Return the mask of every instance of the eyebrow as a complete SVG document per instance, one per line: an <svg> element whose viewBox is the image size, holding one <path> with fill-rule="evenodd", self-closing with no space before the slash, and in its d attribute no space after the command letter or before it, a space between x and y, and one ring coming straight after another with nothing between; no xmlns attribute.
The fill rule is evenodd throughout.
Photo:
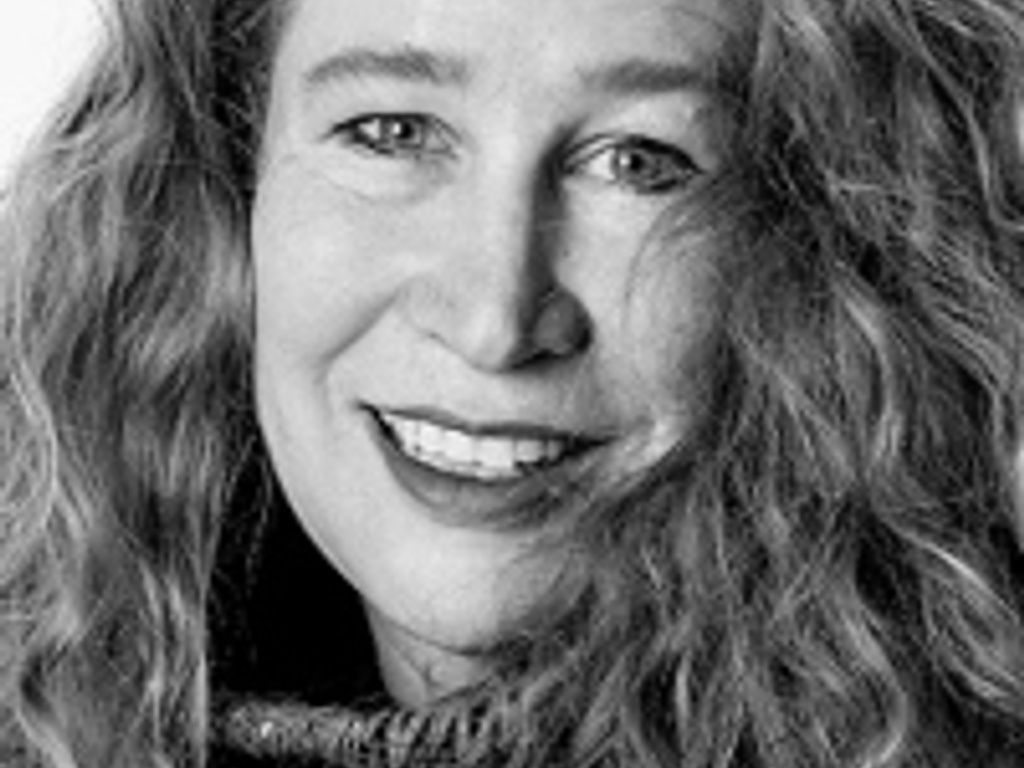
<svg viewBox="0 0 1024 768"><path fill-rule="evenodd" d="M407 46L392 50L383 50L359 47L345 49L315 65L303 78L306 90L312 92L319 90L328 85L353 80L380 78L412 83L422 83L441 87L448 86L465 87L471 79L471 68L469 62L463 58Z"/></svg>
<svg viewBox="0 0 1024 768"><path fill-rule="evenodd" d="M467 58L410 46L403 46L395 49L381 49L362 47L346 48L314 65L303 77L305 91L312 93L331 85L366 79L381 79L440 87L466 88L473 78L473 66ZM636 57L599 65L577 72L578 78L585 89L616 95L651 95L679 91L695 91L712 92L717 90L715 79L706 65L685 63Z"/></svg>
<svg viewBox="0 0 1024 768"><path fill-rule="evenodd" d="M631 58L602 65L581 72L581 79L586 89L617 95L628 95L633 94L654 95L679 91L692 91L711 92L717 89L715 79L705 66L641 58Z"/></svg>

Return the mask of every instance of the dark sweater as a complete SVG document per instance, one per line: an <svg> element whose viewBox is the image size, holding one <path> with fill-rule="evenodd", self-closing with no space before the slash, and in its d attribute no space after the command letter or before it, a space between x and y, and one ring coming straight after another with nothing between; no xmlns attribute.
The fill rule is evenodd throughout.
<svg viewBox="0 0 1024 768"><path fill-rule="evenodd" d="M387 700L377 669L373 645L358 596L306 536L292 514L280 501L269 506L263 517L246 525L226 526L211 607L212 684L217 702L217 717L239 702L296 703L311 707L357 707L361 712L384 707ZM221 743L214 745L214 767L246 768L281 763L247 757L240 751Z"/></svg>

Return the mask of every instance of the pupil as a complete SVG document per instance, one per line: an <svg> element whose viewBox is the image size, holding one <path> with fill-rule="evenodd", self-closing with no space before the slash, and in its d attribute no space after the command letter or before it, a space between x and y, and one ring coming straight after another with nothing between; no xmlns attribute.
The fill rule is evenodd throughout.
<svg viewBox="0 0 1024 768"><path fill-rule="evenodd" d="M415 128L409 121L395 121L391 124L390 133L391 140L400 143L413 143L417 137L417 133Z"/></svg>
<svg viewBox="0 0 1024 768"><path fill-rule="evenodd" d="M646 177L652 175L652 165L645 154L634 150L627 150L619 155L618 169L623 175L637 177Z"/></svg>

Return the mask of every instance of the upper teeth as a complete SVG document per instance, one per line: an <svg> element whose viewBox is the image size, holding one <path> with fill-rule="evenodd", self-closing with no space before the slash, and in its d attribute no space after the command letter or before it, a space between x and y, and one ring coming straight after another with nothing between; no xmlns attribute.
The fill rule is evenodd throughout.
<svg viewBox="0 0 1024 768"><path fill-rule="evenodd" d="M562 457L568 449L568 441L553 439L530 439L490 436L484 437L476 436L454 429L445 428L433 423L382 413L381 418L391 428L402 450L421 461L443 470L484 479L510 478L522 475L525 468L542 463L552 462Z"/></svg>

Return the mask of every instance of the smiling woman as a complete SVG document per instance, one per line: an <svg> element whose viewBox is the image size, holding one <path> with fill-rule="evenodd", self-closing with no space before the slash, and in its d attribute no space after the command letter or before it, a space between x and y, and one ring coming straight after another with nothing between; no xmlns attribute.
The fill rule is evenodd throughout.
<svg viewBox="0 0 1024 768"><path fill-rule="evenodd" d="M256 285L256 391L260 420L279 477L311 535L366 599L390 690L419 705L448 688L473 682L462 655L445 651L484 644L512 605L530 604L561 572L561 559L531 555L532 532L494 531L494 518L563 486L570 477L662 429L682 434L697 402L715 287L706 248L693 244L684 260L636 268L658 218L718 165L708 132L716 109L706 92L645 86L689 83L653 75L695 67L720 41L729 21L708 3L652 5L644 14L621 3L606 3L569 25L579 8L569 1L513 14L484 3L454 3L436 17L418 18L412 4L395 3L394 18L358 3L308 1L297 10L282 40L272 81L253 224L253 254ZM672 357L643 340L673 337L679 349ZM508 46L482 45L499 34L509 36ZM564 41L549 31L573 29Z"/></svg>
<svg viewBox="0 0 1024 768"><path fill-rule="evenodd" d="M1010 0L583 0L127 0L117 3L102 48L16 174L0 227L0 729L0 763L37 768L181 768L250 765L771 768L1012 768L1024 759L1024 511L1016 462L1024 400L1024 169L1017 140L1024 62L1024 12Z"/></svg>

